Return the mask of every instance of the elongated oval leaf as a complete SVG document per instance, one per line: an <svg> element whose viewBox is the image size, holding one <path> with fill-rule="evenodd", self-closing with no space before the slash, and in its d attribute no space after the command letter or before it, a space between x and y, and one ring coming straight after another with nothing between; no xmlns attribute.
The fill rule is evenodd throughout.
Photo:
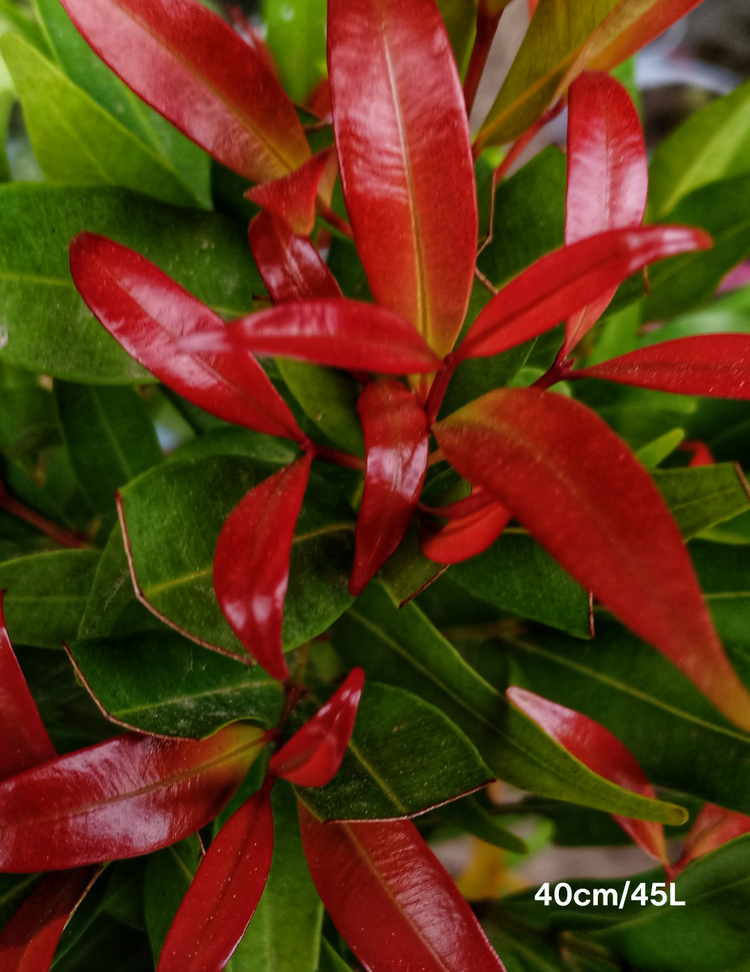
<svg viewBox="0 0 750 972"><path fill-rule="evenodd" d="M369 385L359 398L358 411L364 432L366 459L364 487L355 534L355 562L349 585L350 593L358 595L403 539L418 501L426 474L429 445L429 433L426 413L414 395L397 381L379 381Z"/></svg>
<svg viewBox="0 0 750 972"><path fill-rule="evenodd" d="M248 493L228 518L218 538L214 560L214 587L220 607L231 627L246 649L273 677L283 681L290 675L283 657L282 642L283 607L287 589L292 542L310 471L311 457L305 457L265 480Z"/></svg>
<svg viewBox="0 0 750 972"><path fill-rule="evenodd" d="M743 814L728 810L711 803L706 803L699 813L687 838L681 855L674 868L674 873L679 872L692 861L711 852L730 840L750 832L750 817Z"/></svg>
<svg viewBox="0 0 750 972"><path fill-rule="evenodd" d="M71 271L79 292L101 323L132 356L178 393L221 418L265 432L299 440L303 437L290 411L252 355L209 355L187 353L180 349L179 339L188 334L224 327L221 318L140 255L104 237L84 232L71 243Z"/></svg>
<svg viewBox="0 0 750 972"><path fill-rule="evenodd" d="M200 865L168 933L157 968L158 972L222 972L250 922L263 892L270 869L273 851L273 816L268 789L264 789L242 805L222 828L214 840Z"/></svg>
<svg viewBox="0 0 750 972"><path fill-rule="evenodd" d="M230 799L267 740L262 730L237 723L204 741L164 740L131 733L42 764L0 783L0 870L13 872L62 869L150 852L182 839L207 824Z"/></svg>
<svg viewBox="0 0 750 972"><path fill-rule="evenodd" d="M335 131L345 199L360 254L376 301L410 321L440 357L450 351L463 322L473 278L477 230L477 216L468 126L461 86L445 27L435 4L427 0L413 0L406 6L396 0L364 0L353 13L347 0L330 0L329 7L328 46Z"/></svg>
<svg viewBox="0 0 750 972"><path fill-rule="evenodd" d="M300 825L306 856L317 889L337 928L364 966L373 972L401 967L434 972L465 972L466 968L482 972L504 972L504 966L490 945L470 907L410 821L323 824L300 803Z"/></svg>
<svg viewBox="0 0 750 972"><path fill-rule="evenodd" d="M491 490L550 552L580 582L635 631L661 650L696 683L721 711L743 728L750 727L750 698L731 667L712 626L679 532L653 483L626 447L598 417L577 402L534 389L514 389L493 391L435 426L435 434L447 457L463 476Z"/></svg>
<svg viewBox="0 0 750 972"><path fill-rule="evenodd" d="M500 502L492 501L481 509L467 516L451 520L446 526L436 532L425 532L420 538L420 547L425 556L438 563L450 564L459 563L482 553L498 538L512 517L507 510Z"/></svg>
<svg viewBox="0 0 750 972"><path fill-rule="evenodd" d="M264 212L255 217L250 224L248 233L250 246L262 278L274 303L283 303L314 298L334 298L342 295L338 284L310 240L295 234L286 222L271 212Z"/></svg>
<svg viewBox="0 0 750 972"><path fill-rule="evenodd" d="M221 19L195 0L162 0L158 3L136 0L65 0L64 6L79 31L102 59L142 98L219 161L252 181L263 181L285 175L309 159L309 148L292 104L268 66L265 60Z"/></svg>

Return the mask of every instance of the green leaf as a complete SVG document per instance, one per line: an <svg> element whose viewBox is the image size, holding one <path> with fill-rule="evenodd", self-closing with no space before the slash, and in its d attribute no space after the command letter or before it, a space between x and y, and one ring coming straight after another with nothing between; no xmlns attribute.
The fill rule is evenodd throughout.
<svg viewBox="0 0 750 972"><path fill-rule="evenodd" d="M446 805L437 809L434 814L438 819L455 826L485 842L517 854L524 854L528 852L528 847L524 841L499 823L497 819L489 814L477 797L471 795L458 801Z"/></svg>
<svg viewBox="0 0 750 972"><path fill-rule="evenodd" d="M648 469L653 469L657 466L678 447L685 437L684 429L674 429L656 438L639 449L636 454L641 463Z"/></svg>
<svg viewBox="0 0 750 972"><path fill-rule="evenodd" d="M143 192L162 201L179 205L193 205L198 201L176 172L161 156L138 140L84 91L70 81L34 47L17 35L7 34L0 40L0 50L10 70L22 104L25 121L36 157L47 178L53 182L84 185L115 185Z"/></svg>
<svg viewBox="0 0 750 972"><path fill-rule="evenodd" d="M688 539L715 525L750 509L750 500L738 466L732 463L719 464L687 468L652 471L652 477L676 520L684 538Z"/></svg>
<svg viewBox="0 0 750 972"><path fill-rule="evenodd" d="M492 945L502 957L507 972L573 972L582 967L575 967L568 964L561 959L556 948L539 937L526 932L521 928L514 928L512 933L504 930L494 932L491 936Z"/></svg>
<svg viewBox="0 0 750 972"><path fill-rule="evenodd" d="M397 549L379 571L378 576L387 589L390 595L397 604L402 605L432 583L444 570L444 566L431 561L422 554L419 544L419 527L416 521L412 521L403 540Z"/></svg>
<svg viewBox="0 0 750 972"><path fill-rule="evenodd" d="M464 733L445 714L412 693L392 686L368 681L364 688L352 737L340 769L331 783L321 788L299 788L299 796L320 819L381 819L415 814L476 789L492 779L493 774ZM294 718L293 726L300 724L303 710Z"/></svg>
<svg viewBox="0 0 750 972"><path fill-rule="evenodd" d="M9 633L12 640L18 643L47 648L61 648L63 641L75 638L100 557L99 550L64 550L37 554L0 563L0 590L6 590L4 606Z"/></svg>
<svg viewBox="0 0 750 972"><path fill-rule="evenodd" d="M40 882L43 876L39 874L0 874L0 927L3 927L18 909L23 902Z"/></svg>
<svg viewBox="0 0 750 972"><path fill-rule="evenodd" d="M326 939L322 939L321 944L320 958L318 968L318 972L352 972L351 968L344 961L329 943Z"/></svg>
<svg viewBox="0 0 750 972"><path fill-rule="evenodd" d="M109 717L119 724L141 731L170 736L207 737L233 721L244 720L269 728L279 723L283 707L284 689L257 666L251 667L207 650L171 631L143 631L122 639L105 638L87 641L74 641L69 646L71 655L88 688Z"/></svg>
<svg viewBox="0 0 750 972"><path fill-rule="evenodd" d="M228 972L316 972L320 950L323 909L308 869L300 835L296 801L292 787L280 779L274 785L272 796L274 823L274 844L272 865L266 886L251 923L227 967Z"/></svg>
<svg viewBox="0 0 750 972"><path fill-rule="evenodd" d="M476 24L477 8L474 0L437 0L437 4L446 26L454 56L460 71L463 72L469 55Z"/></svg>
<svg viewBox="0 0 750 972"><path fill-rule="evenodd" d="M151 470L121 489L121 497L135 576L144 597L154 611L201 644L245 656L244 651L222 615L213 591L213 555L217 537L227 516L245 494L279 467L238 456L225 456L165 464ZM294 648L325 630L353 601L346 588L351 567L354 525L350 509L330 505L330 489L313 477L306 495L293 544L289 585L285 604L284 647Z"/></svg>
<svg viewBox="0 0 750 972"><path fill-rule="evenodd" d="M327 7L326 0L263 0L263 13L267 28L267 42L273 53L285 89L293 100L303 104L315 85L326 74L326 21Z"/></svg>
<svg viewBox="0 0 750 972"><path fill-rule="evenodd" d="M194 835L148 856L144 889L145 917L155 963L157 963L170 926L197 870L201 856L200 840Z"/></svg>
<svg viewBox="0 0 750 972"><path fill-rule="evenodd" d="M450 577L480 597L506 611L530 618L563 630L580 638L590 638L589 596L528 533L521 529L512 527L506 529L497 541L483 553L450 568Z"/></svg>
<svg viewBox="0 0 750 972"><path fill-rule="evenodd" d="M253 294L263 287L249 251L245 231L225 217L164 204L118 188L61 188L21 183L0 187L0 298L3 308L0 360L71 381L113 384L153 381L153 377L136 363L94 319L75 290L68 266L68 244L74 235L84 229L100 233L139 251L225 318L253 311Z"/></svg>
<svg viewBox="0 0 750 972"><path fill-rule="evenodd" d="M518 788L627 815L678 823L684 819L684 810L673 805L645 800L596 776L543 733L539 726L508 704L503 696L471 668L412 602L399 611L382 588L372 583L350 611L337 623L332 632L334 647L347 666L362 665L370 678L407 689L437 707L467 734L494 773Z"/></svg>
<svg viewBox="0 0 750 972"><path fill-rule="evenodd" d="M672 210L683 197L708 183L746 173L750 168L750 80L723 97L712 101L700 111L694 114L659 144L652 158L649 169L649 211L651 220L657 221Z"/></svg>
<svg viewBox="0 0 750 972"><path fill-rule="evenodd" d="M162 460L162 455L154 426L140 397L133 388L83 385L56 381L55 393L61 425L70 460L84 494L95 511L106 512L115 508L114 496L117 489Z"/></svg>
<svg viewBox="0 0 750 972"><path fill-rule="evenodd" d="M39 25L22 12L19 6L9 0L0 0L0 19L4 20L13 27L15 31L36 47L41 53L48 56L51 52L46 39Z"/></svg>
<svg viewBox="0 0 750 972"><path fill-rule="evenodd" d="M19 463L32 474L39 459L41 450L60 443L60 432L55 411L54 398L50 392L36 384L19 387L0 387L0 448L7 457Z"/></svg>

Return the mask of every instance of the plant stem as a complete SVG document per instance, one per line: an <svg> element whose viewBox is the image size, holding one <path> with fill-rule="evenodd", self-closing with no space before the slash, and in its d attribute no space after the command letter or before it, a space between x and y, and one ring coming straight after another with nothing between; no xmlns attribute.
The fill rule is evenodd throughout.
<svg viewBox="0 0 750 972"><path fill-rule="evenodd" d="M464 94L467 116L471 113L478 88L497 29L502 12L495 14L488 14L480 3L477 15L476 35L464 83Z"/></svg>
<svg viewBox="0 0 750 972"><path fill-rule="evenodd" d="M0 481L0 508L35 527L60 545L71 549L90 548L91 544L83 533L62 527L31 509L7 493L3 484Z"/></svg>

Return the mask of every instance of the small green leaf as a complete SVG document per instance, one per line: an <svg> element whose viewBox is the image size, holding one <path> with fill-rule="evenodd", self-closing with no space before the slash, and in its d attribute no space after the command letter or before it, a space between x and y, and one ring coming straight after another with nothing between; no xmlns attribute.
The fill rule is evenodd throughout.
<svg viewBox="0 0 750 972"><path fill-rule="evenodd" d="M750 510L750 499L737 467L731 463L718 464L688 468L651 471L652 475L670 510L676 520L684 538L688 539L717 524Z"/></svg>
<svg viewBox="0 0 750 972"><path fill-rule="evenodd" d="M321 944L320 958L318 968L318 972L352 972L351 968L344 961L329 943L323 938Z"/></svg>
<svg viewBox="0 0 750 972"><path fill-rule="evenodd" d="M200 840L194 835L148 856L144 889L145 917L155 963L157 963L170 926L197 870L201 856Z"/></svg>
<svg viewBox="0 0 750 972"><path fill-rule="evenodd" d="M468 796L461 800L447 804L434 812L435 816L447 823L453 825L485 842L517 854L524 854L529 851L526 843L505 827L494 817L490 815L475 796Z"/></svg>
<svg viewBox="0 0 750 972"><path fill-rule="evenodd" d="M646 468L653 469L657 466L678 447L685 437L684 429L673 429L648 443L635 452L637 457Z"/></svg>

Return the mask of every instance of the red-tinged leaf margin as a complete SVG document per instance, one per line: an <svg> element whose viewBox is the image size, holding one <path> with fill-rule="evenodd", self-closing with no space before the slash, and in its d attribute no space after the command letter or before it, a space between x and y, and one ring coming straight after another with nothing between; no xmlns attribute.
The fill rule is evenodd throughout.
<svg viewBox="0 0 750 972"><path fill-rule="evenodd" d="M64 0L63 5L81 34L100 57L138 95L217 160L254 183L279 178L300 167L310 156L310 150L293 104L270 69L266 59L241 38L225 21L195 0Z"/></svg>
<svg viewBox="0 0 750 972"><path fill-rule="evenodd" d="M466 313L474 274L477 232L477 208L469 130L460 80L446 30L436 4L430 0L359 0L354 11L349 0L328 0L328 57L335 134L345 200L358 248L376 302L408 319L440 357L451 351Z"/></svg>
<svg viewBox="0 0 750 972"><path fill-rule="evenodd" d="M390 972L394 969L419 969L425 972L504 972L504 966L492 948L469 905L409 819L383 822L320 822L302 803L298 803L302 840L310 872L318 892L333 921L359 961L371 972Z"/></svg>
<svg viewBox="0 0 750 972"><path fill-rule="evenodd" d="M296 732L270 760L268 772L299 786L308 787L324 786L332 780L340 767L354 727L358 707L365 679L363 668L355 667L334 694L302 728Z"/></svg>
<svg viewBox="0 0 750 972"><path fill-rule="evenodd" d="M692 861L716 849L725 843L750 831L750 817L734 811L728 810L711 803L705 803L698 815L686 839L681 856L671 870L671 879L675 877Z"/></svg>
<svg viewBox="0 0 750 972"><path fill-rule="evenodd" d="M270 788L266 786L242 805L220 830L202 861L168 932L157 967L157 972L221 972L228 962L249 925L265 887L272 861L274 838Z"/></svg>
<svg viewBox="0 0 750 972"><path fill-rule="evenodd" d="M573 377L593 377L628 385L685 394L750 400L750 335L728 333L696 335L650 345L627 354L572 373Z"/></svg>
<svg viewBox="0 0 750 972"><path fill-rule="evenodd" d="M377 571L393 553L403 539L417 505L426 474L429 449L429 428L424 408L404 385L394 380L382 380L368 385L359 397L357 408L364 435L366 460L363 494L356 525L354 566L349 583L349 592L357 597Z"/></svg>
<svg viewBox="0 0 750 972"><path fill-rule="evenodd" d="M427 558L435 562L448 565L462 562L485 551L497 540L511 519L511 514L499 501L491 501L482 508L466 516L450 520L445 526L436 531L428 526L423 528L420 534L420 549Z"/></svg>
<svg viewBox="0 0 750 972"><path fill-rule="evenodd" d="M248 769L270 737L257 727L234 723L205 740L164 740L132 732L34 767L0 783L0 871L13 873L65 869L149 853L185 838L213 820L240 786Z"/></svg>
<svg viewBox="0 0 750 972"><path fill-rule="evenodd" d="M648 264L680 253L711 248L711 238L701 230L673 225L607 231L563 247L538 260L500 291L481 312L453 357L454 365L467 358L491 356L509 349L554 327Z"/></svg>
<svg viewBox="0 0 750 972"><path fill-rule="evenodd" d="M750 729L750 696L733 670L716 635L678 529L654 483L623 442L592 411L576 401L534 388L494 390L432 427L446 458L465 479L489 489L583 587L589 590L638 635L658 647L729 718L744 729Z"/></svg>
<svg viewBox="0 0 750 972"><path fill-rule="evenodd" d="M290 677L283 654L282 643L283 608L288 583L291 549L296 525L310 473L311 457L306 455L262 482L248 493L228 517L218 538L214 559L214 589L221 609L231 628L247 650L273 678L283 681Z"/></svg>
<svg viewBox="0 0 750 972"><path fill-rule="evenodd" d="M97 319L131 356L177 393L218 417L268 434L282 436L301 443L306 441L290 410L252 355L189 353L180 348L179 338L225 327L222 319L140 254L103 236L83 231L71 242L70 263L72 276L79 293Z"/></svg>
<svg viewBox="0 0 750 972"><path fill-rule="evenodd" d="M264 212L255 217L250 224L248 234L250 248L263 281L274 304L318 298L336 299L342 296L337 282L311 241L307 238L296 235L284 221L268 212Z"/></svg>
<svg viewBox="0 0 750 972"><path fill-rule="evenodd" d="M639 227L642 221L648 196L648 164L644 139L638 114L626 89L608 74L588 71L581 74L570 86L568 97L567 172L565 243L569 245L594 234L614 229ZM566 356L602 314L617 289L612 288L566 322L566 337L561 354Z"/></svg>
<svg viewBox="0 0 750 972"><path fill-rule="evenodd" d="M332 146L318 153L302 166L289 175L273 181L262 183L250 189L246 194L247 198L284 221L294 233L300 236L308 236L314 230L317 195L321 187L329 204L333 181L330 177L321 185L326 169L332 166L335 180L336 166L336 156Z"/></svg>
<svg viewBox="0 0 750 972"><path fill-rule="evenodd" d="M651 799L656 799L655 790L631 752L606 728L583 714L548 700L520 687L512 687L506 690L506 696L513 705L538 724L543 730L592 771L618 785ZM669 863L663 827L660 823L633 819L612 814L617 822L646 853L667 867Z"/></svg>

